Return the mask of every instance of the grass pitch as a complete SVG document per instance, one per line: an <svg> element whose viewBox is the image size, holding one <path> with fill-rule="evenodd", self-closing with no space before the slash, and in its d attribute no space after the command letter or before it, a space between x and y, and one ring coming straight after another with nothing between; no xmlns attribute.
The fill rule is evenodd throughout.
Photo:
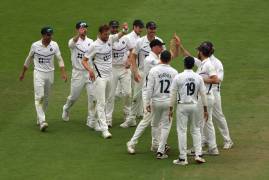
<svg viewBox="0 0 269 180"><path fill-rule="evenodd" d="M212 0L203 1L195 0L144 0L130 1L116 0L104 1L70 0L60 1L53 0L41 1L1 0L0 12L1 26L0 31L1 37L0 100L0 179L103 179L115 180L124 179L134 180L143 179L163 180L184 179L269 179L269 137L269 93L268 72L269 66L267 53L269 45L269 16L267 12L269 2L265 0L220 0L216 1ZM121 110L122 104L118 101L114 115L112 133L114 137L110 140L105 140L97 133L88 129L85 125L87 103L85 91L71 111L71 120L67 123L62 122L61 117L62 107L69 93L70 81L66 84L61 81L59 69L56 68L54 86L50 98L47 116L49 127L47 133L41 133L35 125L36 118L33 95L32 68L27 71L25 82L19 82L18 77L32 42L40 38L40 28L45 25L52 25L55 31L54 38L59 44L68 72L70 80L71 73L70 53L66 42L73 36L75 22L83 19L89 23L89 37L95 39L99 25L113 19L126 21L130 24L136 17L145 21L155 20L158 26L158 34L165 42L169 41L175 31L179 34L185 47L195 55L195 48L202 40L211 40L216 48L216 56L222 60L225 70L225 75L222 91L223 107L235 146L232 150L226 151L221 150L220 157L206 157L207 163L200 166L192 163L186 167L180 167L172 165L172 160L178 157L176 130L174 124L169 137L169 143L172 148L168 159L160 161L155 159L150 150L150 132L148 128L137 147L137 154L133 156L127 154L125 144L136 128L126 129L118 128L123 118ZM182 70L182 59L180 57L172 63L178 70ZM222 145L222 140L218 133L217 141L221 149Z"/></svg>

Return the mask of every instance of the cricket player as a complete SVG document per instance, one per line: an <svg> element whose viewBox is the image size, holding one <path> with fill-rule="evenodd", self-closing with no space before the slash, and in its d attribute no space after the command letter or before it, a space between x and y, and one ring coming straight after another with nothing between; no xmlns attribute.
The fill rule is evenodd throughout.
<svg viewBox="0 0 269 180"><path fill-rule="evenodd" d="M34 64L34 72L33 76L34 82L34 86L35 104L37 115L37 123L40 127L40 131L45 131L49 124L46 122L45 113L48 107L48 99L50 91L54 81L54 56L58 57L57 58L61 73L61 76L64 81L67 81L67 76L65 71L63 58L62 58L58 44L54 41L52 41L53 31L52 27L43 27L41 30L42 39L33 43L30 50L29 54L25 61L24 66L19 78L22 82L25 76L25 73L28 69L30 64L33 62Z"/></svg>
<svg viewBox="0 0 269 180"><path fill-rule="evenodd" d="M102 135L105 139L113 137L108 130L106 108L107 101L109 96L111 92L113 75L112 72L112 47L113 43L120 39L124 35L128 32L128 24L124 22L122 31L117 34L110 35L109 26L105 24L99 27L99 32L97 40L92 43L89 48L84 55L82 63L85 69L88 71L89 77L94 83L94 92L97 103L96 108L98 118L98 122L100 126L100 130L102 131ZM89 64L89 59L92 65L91 67Z"/></svg>
<svg viewBox="0 0 269 180"><path fill-rule="evenodd" d="M160 38L156 36L156 34L157 26L155 22L151 21L146 24L147 34L139 39L137 41L136 45L133 50L130 56L131 60L131 67L133 74L134 79L135 81L132 86L133 90L133 97L131 109L131 114L129 119L119 126L126 128L134 124L136 124L136 116L144 114L143 113L143 109L142 92L143 83L144 76L143 78L144 66L144 59L148 56L151 49L149 45L152 40L157 39L163 42ZM163 48L165 49L165 45Z"/></svg>
<svg viewBox="0 0 269 180"><path fill-rule="evenodd" d="M192 136L193 142L193 146L195 150L195 161L199 163L203 163L206 161L201 157L202 153L201 139L200 126L199 109L198 102L198 94L201 99L203 106L203 110L205 121L208 117L207 106L206 91L203 79L196 73L192 70L195 61L193 57L189 56L184 58L184 64L185 70L181 73L176 76L173 81L170 94L171 96L170 107L170 111L169 113L172 120L173 107L177 99L176 117L177 121L178 145L180 154L178 159L174 160L173 163L179 165L188 165L187 156L187 126L189 120L190 122L190 131Z"/></svg>
<svg viewBox="0 0 269 180"><path fill-rule="evenodd" d="M110 95L108 99L107 110L106 108L107 114L107 121L108 127L112 127L112 116L114 109L114 105L116 89L119 83L121 84L122 96L124 99L124 112L125 118L129 118L130 111L131 105L131 78L130 63L128 58L130 50L134 47L133 46L130 42L128 37L125 35L118 40L113 43L112 46L112 71L113 75L112 82L112 86ZM119 22L115 20L113 20L109 22L110 30L111 35L116 34L119 32Z"/></svg>
<svg viewBox="0 0 269 180"><path fill-rule="evenodd" d="M214 120L218 123L216 124L224 140L224 144L223 149L231 149L233 146L233 142L230 136L229 131L228 125L222 110L221 100L221 96L220 92L221 82L223 81L224 75L224 71L223 66L220 60L214 56L214 48L213 43L209 41L205 41L205 42L208 46L210 48L211 52L210 60L212 64L216 70L218 78L221 81L217 84L213 84L212 89L213 94L215 99L215 101L213 105L213 120Z"/></svg>
<svg viewBox="0 0 269 180"><path fill-rule="evenodd" d="M77 34L72 38L69 40L68 45L70 49L71 53L72 69L71 88L70 93L64 106L63 107L62 119L65 121L69 121L69 111L73 104L76 102L80 95L83 88L85 88L87 92L88 98L88 114L87 121L86 125L87 125L92 128L95 128L95 118L94 120L95 112L95 105L93 91L93 84L91 80L89 80L88 73L85 69L82 64L82 59L85 53L90 46L93 42L93 40L87 37L87 30L88 26L86 22L82 21L81 21L75 24L76 32Z"/></svg>
<svg viewBox="0 0 269 180"><path fill-rule="evenodd" d="M137 40L141 37L141 33L142 33L144 28L144 24L142 20L138 19L137 19L133 21L133 31L126 35L127 36L129 40L131 45L134 47L135 47ZM122 95L122 86L120 82L119 83L116 90L116 96L117 96L121 97ZM134 81L132 77L132 84L134 83L133 80ZM128 57L130 60L130 53ZM135 122L134 127L136 124L136 122L134 121L132 122Z"/></svg>
<svg viewBox="0 0 269 180"><path fill-rule="evenodd" d="M160 126L161 133L160 131L160 141L158 146L157 155L157 159L162 159L169 158L165 151L165 147L167 143L167 139L169 134L172 123L169 118L169 111L170 99L169 95L173 79L178 74L176 70L169 65L171 58L171 53L166 50L161 53L160 58L160 63L151 69L146 79L146 92L145 103L147 111L153 115L153 118L151 123L152 131L158 132Z"/></svg>
<svg viewBox="0 0 269 180"><path fill-rule="evenodd" d="M195 64L198 68L196 72L197 73L203 78L206 88L206 94L208 106L207 108L208 112L208 119L205 123L203 116L203 110L202 105L201 98L199 98L198 103L200 107L199 110L200 116L200 127L202 138L202 144L204 144L204 138L207 139L208 146L208 150L204 152L204 154L215 155L219 155L219 152L217 147L216 140L215 129L212 121L212 117L214 100L214 96L212 90L213 83L214 84L218 84L219 82L216 71L209 58L210 54L210 47L205 43L201 43L201 45L197 48L198 52L198 58L199 59L195 58ZM181 52L182 52L184 56L191 56L189 52L185 49L184 48L182 44L181 45Z"/></svg>
<svg viewBox="0 0 269 180"><path fill-rule="evenodd" d="M146 97L147 77L149 72L152 67L156 66L159 62L159 56L163 50L163 45L165 45L163 42L158 39L155 39L150 42L150 46L151 50L149 54L150 55L146 57L144 61L144 72L145 76L143 76L144 80L143 81L143 95L144 101ZM127 150L130 154L134 154L135 152L135 146L138 142L139 137L142 136L142 135L146 128L150 123L152 119L153 116L154 115L146 110L146 105L144 102L144 114L143 118L138 125L133 136L130 141L127 142ZM159 141L158 136L159 131L152 131L152 149L157 149L159 145Z"/></svg>

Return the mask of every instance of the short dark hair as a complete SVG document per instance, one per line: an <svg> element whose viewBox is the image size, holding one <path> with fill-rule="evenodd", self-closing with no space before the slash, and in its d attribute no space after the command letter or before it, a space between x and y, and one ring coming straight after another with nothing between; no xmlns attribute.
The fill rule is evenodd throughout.
<svg viewBox="0 0 269 180"><path fill-rule="evenodd" d="M147 22L146 27L148 29L156 29L157 27L156 23L152 21L148 21L150 22Z"/></svg>
<svg viewBox="0 0 269 180"><path fill-rule="evenodd" d="M109 25L105 24L104 24L100 26L99 29L99 33L102 33L106 31L109 31Z"/></svg>
<svg viewBox="0 0 269 180"><path fill-rule="evenodd" d="M210 50L210 56L215 53L213 52L215 51L213 43L210 41L204 41L205 45L206 43Z"/></svg>
<svg viewBox="0 0 269 180"><path fill-rule="evenodd" d="M144 24L142 20L138 19L137 19L133 21L133 26L138 26L136 27L144 28Z"/></svg>
<svg viewBox="0 0 269 180"><path fill-rule="evenodd" d="M171 53L167 50L165 50L161 53L160 58L162 62L167 63L171 60Z"/></svg>
<svg viewBox="0 0 269 180"><path fill-rule="evenodd" d="M193 57L189 56L188 56L184 58L184 67L187 69L192 69L194 65L195 60L194 59Z"/></svg>

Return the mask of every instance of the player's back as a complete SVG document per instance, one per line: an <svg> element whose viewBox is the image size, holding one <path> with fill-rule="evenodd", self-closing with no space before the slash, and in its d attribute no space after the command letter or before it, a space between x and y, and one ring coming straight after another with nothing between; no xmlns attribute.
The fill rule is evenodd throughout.
<svg viewBox="0 0 269 180"><path fill-rule="evenodd" d="M176 70L169 65L167 64L158 64L158 65L152 68L149 75L149 81L153 81L152 87L148 87L152 89L152 101L154 102L159 101L157 102L169 101L170 99L169 95L172 82L174 78L178 73Z"/></svg>
<svg viewBox="0 0 269 180"><path fill-rule="evenodd" d="M198 92L200 91L204 91L205 93L205 88L203 80L201 76L191 70L184 70L184 71L176 76L173 83L172 88L177 90L178 94L178 103L187 104L196 104L198 100Z"/></svg>

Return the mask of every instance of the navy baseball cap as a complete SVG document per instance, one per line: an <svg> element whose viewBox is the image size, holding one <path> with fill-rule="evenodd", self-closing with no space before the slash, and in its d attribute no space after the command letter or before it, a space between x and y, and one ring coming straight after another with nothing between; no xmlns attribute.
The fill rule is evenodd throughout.
<svg viewBox="0 0 269 180"><path fill-rule="evenodd" d="M137 26L141 28L144 28L144 24L142 20L137 19L133 21L133 26Z"/></svg>
<svg viewBox="0 0 269 180"><path fill-rule="evenodd" d="M87 23L83 21L78 21L80 22L77 22L75 27L77 28L75 29L83 28L81 27L86 28L88 27Z"/></svg>
<svg viewBox="0 0 269 180"><path fill-rule="evenodd" d="M115 20L111 20L109 23L109 26L112 27L119 27L119 22Z"/></svg>
<svg viewBox="0 0 269 180"><path fill-rule="evenodd" d="M201 52L206 56L209 56L211 52L212 48L205 42L202 42L196 49Z"/></svg>
<svg viewBox="0 0 269 180"><path fill-rule="evenodd" d="M162 46L166 44L157 39L155 39L150 42L150 46L151 48L155 46Z"/></svg>
<svg viewBox="0 0 269 180"><path fill-rule="evenodd" d="M43 35L47 34L48 35L52 35L53 33L53 28L49 26L48 26L41 28L41 34Z"/></svg>
<svg viewBox="0 0 269 180"><path fill-rule="evenodd" d="M149 29L156 29L157 27L156 23L152 21L150 21L146 24L146 28Z"/></svg>

